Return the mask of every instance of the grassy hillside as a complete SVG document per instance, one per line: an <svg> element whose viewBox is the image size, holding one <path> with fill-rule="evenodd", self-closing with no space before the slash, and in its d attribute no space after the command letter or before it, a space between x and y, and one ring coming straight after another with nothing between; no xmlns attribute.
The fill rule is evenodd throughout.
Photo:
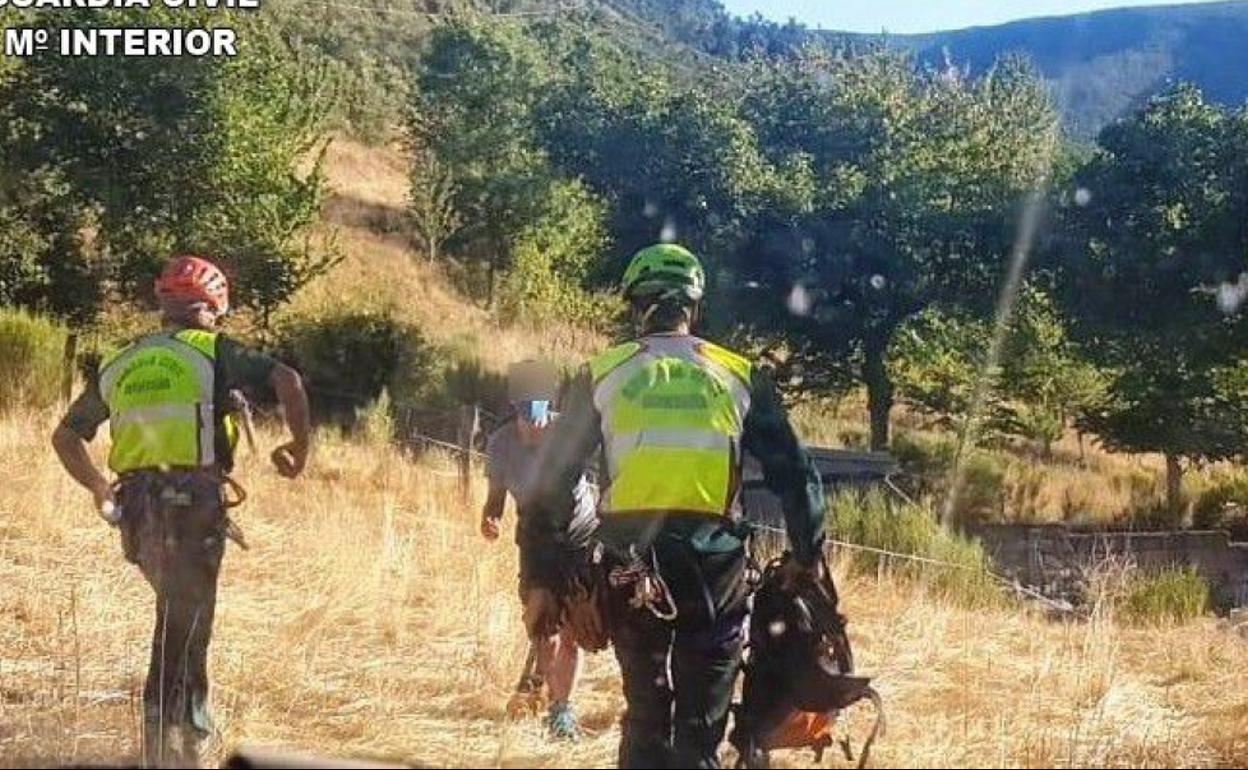
<svg viewBox="0 0 1248 770"><path fill-rule="evenodd" d="M552 324L540 328L503 326L486 310L469 302L455 287L444 266L429 264L415 245L406 221L409 162L400 146L372 147L342 136L331 144L325 165L332 193L323 213L322 231L337 236L337 245L345 257L343 263L302 290L277 320L338 310L382 309L422 330L433 341L478 357L495 371L504 371L509 362L537 355L573 362L603 343L596 335L571 326Z"/></svg>
<svg viewBox="0 0 1248 770"><path fill-rule="evenodd" d="M345 443L325 436L305 481L286 483L255 457L245 457L237 475L253 496L237 517L253 545L249 553L230 547L224 567L212 661L219 755L243 744L469 767L607 766L613 759L619 709L618 674L609 652L591 658L578 701L589 736L571 749L545 740L537 720L508 721L503 707L523 659L524 643L514 585L515 556L507 540L488 546L475 534L475 510L458 505L451 468L432 457L419 465L382 446ZM1179 626L1136 628L1118 624L1106 607L1090 622L1055 621L1023 609L964 609L917 584L881 577L847 577L841 563L843 593L861 668L875 675L889 705L890 731L875 752L875 766L1241 766L1248 756L1247 646L1209 619ZM90 512L87 498L62 473L46 450L48 417L30 413L0 421L0 741L0 758L10 765L107 762L131 756L137 747L140 691L151 620L151 594L135 570L122 561L116 536ZM809 754L786 754L781 766L810 766ZM852 723L856 736L866 731L865 713Z"/></svg>

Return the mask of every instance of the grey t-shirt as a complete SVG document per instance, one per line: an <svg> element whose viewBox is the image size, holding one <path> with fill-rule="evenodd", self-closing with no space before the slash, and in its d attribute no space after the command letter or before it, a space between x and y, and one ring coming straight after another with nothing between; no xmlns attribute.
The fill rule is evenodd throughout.
<svg viewBox="0 0 1248 770"><path fill-rule="evenodd" d="M490 436L487 446L486 474L490 482L506 489L514 497L518 517L517 542L524 544L535 538L547 538L579 547L587 543L597 526L597 513L598 491L596 486L584 473L577 484L574 495L574 509L563 513L559 520L539 521L531 512L532 502L539 498L538 487L543 451L543 441L527 446L521 440L514 421L509 421ZM544 436L552 435L547 431Z"/></svg>

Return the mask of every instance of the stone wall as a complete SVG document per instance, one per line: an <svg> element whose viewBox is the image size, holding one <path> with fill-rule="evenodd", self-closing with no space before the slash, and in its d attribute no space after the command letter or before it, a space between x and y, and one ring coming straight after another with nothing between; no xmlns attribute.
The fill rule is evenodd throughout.
<svg viewBox="0 0 1248 770"><path fill-rule="evenodd" d="M968 533L979 538L999 571L1049 595L1068 596L1088 570L1111 559L1128 561L1144 570L1191 566L1210 582L1216 603L1224 607L1248 605L1248 543L1233 543L1223 531L1132 532L1122 531L1076 531L1062 525L974 525Z"/></svg>

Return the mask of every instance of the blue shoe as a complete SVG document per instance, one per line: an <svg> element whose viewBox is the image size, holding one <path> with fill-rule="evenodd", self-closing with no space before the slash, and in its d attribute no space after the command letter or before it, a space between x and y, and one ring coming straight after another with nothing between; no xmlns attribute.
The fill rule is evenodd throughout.
<svg viewBox="0 0 1248 770"><path fill-rule="evenodd" d="M579 740L581 736L580 726L570 702L566 701L559 701L551 704L548 711L547 724L552 736L557 739L575 742Z"/></svg>

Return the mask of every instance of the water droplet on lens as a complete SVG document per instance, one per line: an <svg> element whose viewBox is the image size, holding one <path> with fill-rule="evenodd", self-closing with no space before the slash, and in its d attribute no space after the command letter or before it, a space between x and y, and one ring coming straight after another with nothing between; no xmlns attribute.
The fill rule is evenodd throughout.
<svg viewBox="0 0 1248 770"><path fill-rule="evenodd" d="M671 243L677 240L677 228L674 220L670 218L666 219L660 234L660 240L665 243Z"/></svg>
<svg viewBox="0 0 1248 770"><path fill-rule="evenodd" d="M810 295L802 284L796 284L793 288L787 300L788 309L795 315L800 316L805 316L810 313L812 302Z"/></svg>

